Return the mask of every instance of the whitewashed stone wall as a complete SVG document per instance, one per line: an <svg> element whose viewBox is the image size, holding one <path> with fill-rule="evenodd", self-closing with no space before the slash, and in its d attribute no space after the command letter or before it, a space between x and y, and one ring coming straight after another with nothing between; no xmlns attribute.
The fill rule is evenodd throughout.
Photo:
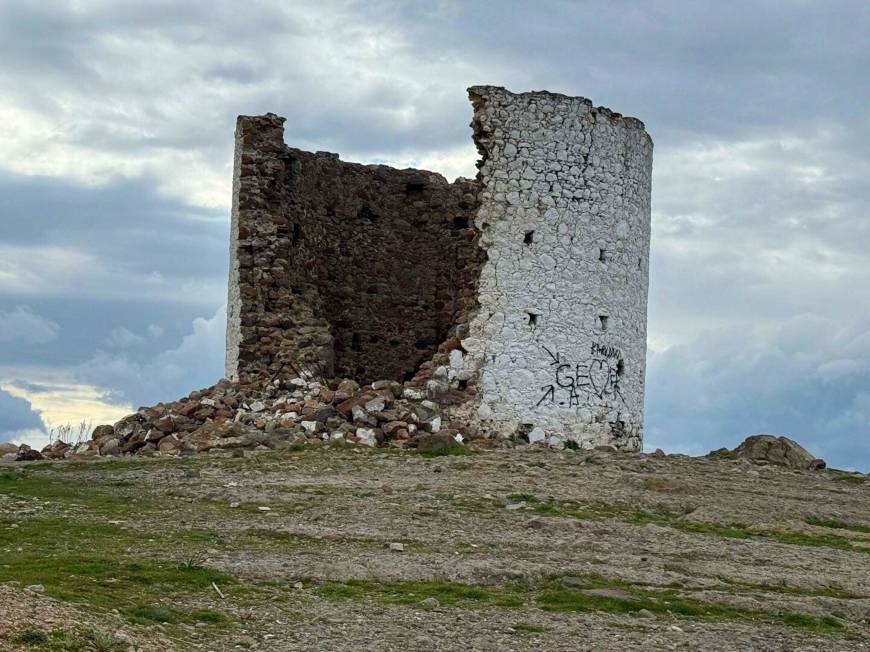
<svg viewBox="0 0 870 652"><path fill-rule="evenodd" d="M583 446L607 444L631 451L641 447L645 366L652 143L641 122L592 105L587 99L540 92L513 94L500 87L471 87L476 142L483 158L480 174L480 206L475 222L488 258L482 269L479 287L480 308L469 325L469 334L462 342L466 356L451 356L454 378L476 378L479 386L479 417L484 427L507 434L524 430L532 442L545 439L555 446L569 439Z"/></svg>

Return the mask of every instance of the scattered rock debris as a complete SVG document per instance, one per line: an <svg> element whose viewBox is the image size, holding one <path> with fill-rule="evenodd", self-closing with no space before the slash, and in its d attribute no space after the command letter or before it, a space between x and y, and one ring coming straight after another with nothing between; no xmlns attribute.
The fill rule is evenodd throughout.
<svg viewBox="0 0 870 652"><path fill-rule="evenodd" d="M55 441L40 452L25 446L11 448L5 455L18 461L130 455L148 456L183 455L213 450L280 449L315 441L326 441L375 447L406 447L436 453L481 437L472 429L454 421L444 423L441 405L412 388L395 381L383 380L362 386L350 379L329 381L297 377L286 380L276 380L264 386L235 384L224 379L209 388L193 392L180 400L142 408L112 425L99 425L93 432L91 440L75 444Z"/></svg>

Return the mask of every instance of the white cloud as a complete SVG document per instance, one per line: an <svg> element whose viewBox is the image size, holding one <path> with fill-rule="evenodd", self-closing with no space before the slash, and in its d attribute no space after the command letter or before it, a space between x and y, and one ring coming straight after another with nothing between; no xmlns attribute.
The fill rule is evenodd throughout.
<svg viewBox="0 0 870 652"><path fill-rule="evenodd" d="M36 450L40 450L49 443L49 435L45 430L37 429L21 429L23 430L5 431L0 431L0 443L8 442L18 445L25 444Z"/></svg>
<svg viewBox="0 0 870 652"><path fill-rule="evenodd" d="M158 325L154 324L150 324L147 328L148 335L153 339L157 339L161 337L164 333L164 329Z"/></svg>
<svg viewBox="0 0 870 652"><path fill-rule="evenodd" d="M144 341L144 337L135 333L124 327L119 327L112 330L105 343L112 348L126 348L142 342Z"/></svg>
<svg viewBox="0 0 870 652"><path fill-rule="evenodd" d="M29 344L39 344L48 342L57 338L59 330L58 324L39 316L26 306L18 306L15 310L8 312L0 311L0 342L20 341Z"/></svg>
<svg viewBox="0 0 870 652"><path fill-rule="evenodd" d="M223 305L211 318L196 318L192 324L192 332L184 336L176 347L166 350L147 360L138 360L125 353L112 353L100 351L90 360L74 369L75 375L87 384L110 391L115 401L121 400L136 405L144 405L173 400L186 395L193 390L212 385L223 377L224 367L226 311Z"/></svg>
<svg viewBox="0 0 870 652"><path fill-rule="evenodd" d="M146 271L121 265L107 266L92 253L73 246L17 244L0 244L0 295L39 297L67 297L73 294L80 300L99 299L129 300L131 296L141 300L172 301L215 305L226 297L226 281L222 278L189 278L180 281L176 278L164 276L159 270Z"/></svg>
<svg viewBox="0 0 870 652"><path fill-rule="evenodd" d="M469 138L466 145L447 149L435 149L422 153L401 152L378 155L370 152L355 154L351 153L342 157L346 160L382 164L401 169L406 168L414 168L440 172L450 183L458 177L475 178L477 173L476 162L479 157L469 133Z"/></svg>
<svg viewBox="0 0 870 652"><path fill-rule="evenodd" d="M863 186L870 177L870 164L849 150L846 133L827 127L795 136L733 141L699 141L657 150L654 166L653 237L651 254L650 343L654 350L693 339L699 331L740 325L778 324L795 315L813 310L826 319L852 321L855 305L870 304L870 264L863 245L870 236L870 226L865 218L870 208Z"/></svg>
<svg viewBox="0 0 870 652"><path fill-rule="evenodd" d="M448 176L455 171L436 152L447 125L453 142L471 132L465 127L470 113L464 88L481 74L461 58L415 60L414 45L400 25L377 22L352 7L331 3L312 5L263 2L250 12L250 31L240 24L238 12L228 3L190 3L186 10L177 10L171 28L159 13L140 11L136 19L96 6L70 20L71 27L83 36L69 51L70 63L88 83L61 83L49 66L31 71L29 79L0 75L5 104L0 111L0 146L5 153L0 168L26 175L59 176L92 186L139 177L152 178L162 194L199 206L229 209L232 171L232 135L236 114L275 111L295 116L288 124L288 140L296 146L359 152L364 162L378 157L378 150L398 136L407 145L417 140L417 152L433 151L428 158ZM299 53L304 51L307 64L300 67ZM104 100L94 104L94 93L100 93Z"/></svg>
<svg viewBox="0 0 870 652"><path fill-rule="evenodd" d="M3 393L26 405L39 416L39 429L46 431L52 426L76 425L84 422L93 424L112 423L133 410L129 404L111 403L109 392L77 381L69 371L59 371L55 369L26 368L14 370L6 369L2 371L4 378L0 398ZM25 382L18 379L23 375L35 379L37 382ZM0 431L3 424L0 418Z"/></svg>

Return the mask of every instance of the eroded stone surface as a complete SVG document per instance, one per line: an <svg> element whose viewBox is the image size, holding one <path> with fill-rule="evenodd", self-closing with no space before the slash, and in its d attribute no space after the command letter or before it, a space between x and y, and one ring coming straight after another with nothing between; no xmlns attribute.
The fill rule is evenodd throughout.
<svg viewBox="0 0 870 652"><path fill-rule="evenodd" d="M419 366L434 355L439 344L450 338L476 304L476 283L482 258L474 229L469 226L476 204L476 183L462 178L451 184L436 173L342 162L336 154L320 152L313 154L283 145L283 118L272 115L239 118L237 129L237 164L232 231L227 377L247 381L265 377L286 376L301 368L313 368L326 377L348 376L364 382L386 378L410 381Z"/></svg>
<svg viewBox="0 0 870 652"><path fill-rule="evenodd" d="M475 219L487 257L479 284L480 308L462 345L469 352L462 372L480 377L480 417L492 419L508 432L523 424L553 440L572 439L585 445L608 444L637 451L641 440L645 359L652 143L641 122L592 105L588 100L546 93L514 94L498 87L474 87L469 91L475 107L476 142L482 153L480 207Z"/></svg>

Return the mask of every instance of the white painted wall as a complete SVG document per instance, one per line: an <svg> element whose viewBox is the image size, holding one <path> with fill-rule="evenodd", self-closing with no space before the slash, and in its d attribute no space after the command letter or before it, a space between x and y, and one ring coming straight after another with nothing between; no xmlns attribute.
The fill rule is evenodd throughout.
<svg viewBox="0 0 870 652"><path fill-rule="evenodd" d="M478 144L486 154L481 173L481 207L475 221L489 258L483 267L479 290L480 309L470 326L459 377L478 376L481 391L480 418L487 427L511 433L522 423L535 428L533 438L545 436L554 446L569 438L585 446L607 444L634 451L641 446L645 365L652 144L640 121L593 107L588 100L545 93L514 94L497 87L474 87Z"/></svg>

